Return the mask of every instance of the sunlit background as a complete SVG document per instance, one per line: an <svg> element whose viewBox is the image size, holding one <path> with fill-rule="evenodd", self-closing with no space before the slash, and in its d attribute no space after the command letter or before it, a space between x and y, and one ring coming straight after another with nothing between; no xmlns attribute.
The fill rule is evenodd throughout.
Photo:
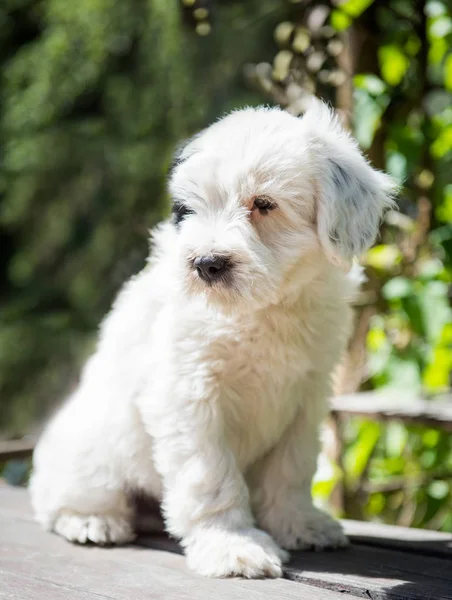
<svg viewBox="0 0 452 600"><path fill-rule="evenodd" d="M279 104L297 116L303 112L308 94L315 93L336 106L346 127L350 127L375 166L386 169L404 184L399 213L389 213L378 244L364 258L369 279L356 307L356 331L337 386L341 392L376 389L412 401L422 396L435 403L449 391L452 362L452 314L449 293L452 275L452 3L438 0L348 0L341 2L265 0L227 1L159 0L1 0L0 9L0 427L2 440L34 432L76 382L81 364L92 349L98 324L123 281L142 267L148 248L148 230L169 213L165 177L175 145L232 108L262 103ZM452 436L440 428L395 419L384 423L373 419L353 418L337 421L326 437L336 434L336 455L327 453L313 490L319 500L344 516L452 531ZM9 462L0 465L5 478L17 484L25 480L27 463Z"/></svg>

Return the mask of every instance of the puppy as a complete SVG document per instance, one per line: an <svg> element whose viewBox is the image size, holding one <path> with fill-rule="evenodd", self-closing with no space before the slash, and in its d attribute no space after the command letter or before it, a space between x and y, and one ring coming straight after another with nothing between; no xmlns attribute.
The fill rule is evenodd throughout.
<svg viewBox="0 0 452 600"><path fill-rule="evenodd" d="M101 328L96 351L84 369L79 388L50 423L36 449L30 488L36 519L45 527L76 543L126 543L134 538L131 494L138 492L160 501L167 531L182 541L190 568L206 576L281 577L288 550L345 546L347 542L339 524L313 506L310 492L318 451L318 428L327 411L331 374L346 345L351 326L350 298L354 288L343 267L373 243L383 211L392 205L395 187L389 177L371 168L331 111L316 100L303 118L296 118L278 109L250 108L230 114L197 135L177 155L168 181L174 216L154 231L152 256L143 271L126 284Z"/></svg>

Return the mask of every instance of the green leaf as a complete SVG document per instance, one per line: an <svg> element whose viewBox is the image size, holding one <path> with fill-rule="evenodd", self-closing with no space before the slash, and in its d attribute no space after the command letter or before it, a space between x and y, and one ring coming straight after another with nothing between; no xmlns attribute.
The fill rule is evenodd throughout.
<svg viewBox="0 0 452 600"><path fill-rule="evenodd" d="M412 281L405 277L399 276L401 277L395 277L390 280L383 286L382 291L383 297L388 300L392 300L401 298L409 296L413 290L413 286Z"/></svg>
<svg viewBox="0 0 452 600"><path fill-rule="evenodd" d="M406 427L402 423L395 421L390 421L386 428L386 453L391 457L400 458L406 445L408 438L408 433Z"/></svg>
<svg viewBox="0 0 452 600"><path fill-rule="evenodd" d="M354 18L356 18L362 14L365 10L373 4L374 0L347 0L340 4L340 9L348 15Z"/></svg>
<svg viewBox="0 0 452 600"><path fill-rule="evenodd" d="M403 181L408 176L417 168L421 160L423 150L425 143L424 135L419 123L413 119L408 123L403 123L399 121L388 125L389 134L387 143L388 149L388 167L392 174Z"/></svg>
<svg viewBox="0 0 452 600"><path fill-rule="evenodd" d="M345 473L347 478L356 479L360 477L366 467L367 464L380 436L380 426L378 423L366 421L361 426L357 441L345 452L344 459L344 463Z"/></svg>
<svg viewBox="0 0 452 600"><path fill-rule="evenodd" d="M353 79L354 86L365 90L372 95L378 96L384 93L387 89L387 85L378 76L371 74L357 74Z"/></svg>
<svg viewBox="0 0 452 600"><path fill-rule="evenodd" d="M371 319L369 331L366 338L366 343L368 354L368 367L371 377L377 376L383 373L387 365L388 360L391 355L392 346L386 334L385 329L384 319L377 315Z"/></svg>
<svg viewBox="0 0 452 600"><path fill-rule="evenodd" d="M444 499L448 496L450 488L448 482L444 481L434 481L429 484L428 489L428 494L432 497L438 500Z"/></svg>
<svg viewBox="0 0 452 600"><path fill-rule="evenodd" d="M401 298L402 307L406 314L407 319L410 325L410 327L415 333L421 337L425 337L425 332L424 321L421 306L420 308L419 298L418 294L414 294Z"/></svg>
<svg viewBox="0 0 452 600"><path fill-rule="evenodd" d="M437 17L442 15L447 14L447 8L443 2L435 0L432 0L428 2L427 1L425 9L426 14L430 17Z"/></svg>
<svg viewBox="0 0 452 600"><path fill-rule="evenodd" d="M365 256L364 259L365 264L378 270L389 271L399 264L402 258L401 252L397 246L392 244L388 244L384 245L379 245L375 246L368 251Z"/></svg>
<svg viewBox="0 0 452 600"><path fill-rule="evenodd" d="M316 500L326 500L329 498L335 487L342 477L342 472L337 466L332 473L329 479L314 480L312 487L312 494Z"/></svg>
<svg viewBox="0 0 452 600"><path fill-rule="evenodd" d="M446 59L444 65L444 78L445 86L447 90L452 91L452 54L449 54Z"/></svg>
<svg viewBox="0 0 452 600"><path fill-rule="evenodd" d="M408 161L406 156L404 153L395 151L389 150L387 160L387 169L389 173L399 181L402 182L405 180L408 174Z"/></svg>
<svg viewBox="0 0 452 600"><path fill-rule="evenodd" d="M438 64L442 61L444 56L449 48L448 44L444 38L432 38L430 46L428 53L428 62L434 65Z"/></svg>
<svg viewBox="0 0 452 600"><path fill-rule="evenodd" d="M445 15L441 15L433 20L433 21L429 28L429 34L434 37L439 38L443 38L452 32L452 20L449 16Z"/></svg>
<svg viewBox="0 0 452 600"><path fill-rule="evenodd" d="M367 511L369 515L377 516L382 512L384 508L386 503L386 499L384 493L375 493L370 496L369 501L367 507Z"/></svg>
<svg viewBox="0 0 452 600"><path fill-rule="evenodd" d="M332 27L337 31L343 31L350 27L352 23L352 19L345 13L337 9L332 11L331 16L330 22Z"/></svg>
<svg viewBox="0 0 452 600"><path fill-rule="evenodd" d="M426 336L429 341L434 344L438 342L445 325L452 322L452 309L450 308L447 295L448 291L448 286L444 282L436 281L429 281L419 293L418 297Z"/></svg>
<svg viewBox="0 0 452 600"><path fill-rule="evenodd" d="M372 351L377 351L384 347L387 341L387 337L386 336L383 328L375 328L371 327L369 331L367 336L367 340L368 348Z"/></svg>
<svg viewBox="0 0 452 600"><path fill-rule="evenodd" d="M452 322L444 324L438 342L435 347L430 360L427 364L423 376L423 382L426 388L430 391L440 391L449 387L450 376L452 371Z"/></svg>
<svg viewBox="0 0 452 600"><path fill-rule="evenodd" d="M408 54L413 57L417 55L422 46L421 41L418 36L413 34L409 36L405 44L404 49L407 53Z"/></svg>
<svg viewBox="0 0 452 600"><path fill-rule="evenodd" d="M425 387L430 391L437 391L448 388L449 384L449 379L452 367L452 353L450 348L444 348L440 346L435 349L432 361L426 366L423 376L423 382Z"/></svg>
<svg viewBox="0 0 452 600"><path fill-rule="evenodd" d="M410 62L409 58L404 53L400 47L394 44L388 44L379 48L378 55L381 71L383 78L389 85L394 86L398 85L403 79L408 69Z"/></svg>
<svg viewBox="0 0 452 600"><path fill-rule="evenodd" d="M353 127L355 136L361 146L365 149L369 148L373 141L376 132L379 128L381 124L381 119L384 112L389 103L391 97L386 93L379 93L385 84L377 77L362 75L354 78L354 101L355 107L353 118Z"/></svg>
<svg viewBox="0 0 452 600"><path fill-rule="evenodd" d="M445 324L442 330L440 338L440 344L452 346L452 322L450 322Z"/></svg>
<svg viewBox="0 0 452 600"><path fill-rule="evenodd" d="M452 223L452 184L447 184L444 188L443 192L444 194L442 202L439 205L436 210L436 214L437 218L444 222Z"/></svg>
<svg viewBox="0 0 452 600"><path fill-rule="evenodd" d="M432 153L435 158L441 158L452 151L452 126L450 126L445 128L441 131L432 145L431 148Z"/></svg>
<svg viewBox="0 0 452 600"><path fill-rule="evenodd" d="M385 387L388 389L401 390L409 390L413 392L419 391L421 387L421 371L418 362L414 356L401 357L394 354L388 362L388 366L386 371L387 377L387 383Z"/></svg>
<svg viewBox="0 0 452 600"><path fill-rule="evenodd" d="M423 261L419 261L418 270L418 276L420 280L427 281L436 279L442 275L445 271L444 266L441 261L437 258L431 258Z"/></svg>
<svg viewBox="0 0 452 600"><path fill-rule="evenodd" d="M423 433L422 436L422 440L423 444L427 447L434 447L438 444L440 437L440 433L438 430L434 429L429 429Z"/></svg>

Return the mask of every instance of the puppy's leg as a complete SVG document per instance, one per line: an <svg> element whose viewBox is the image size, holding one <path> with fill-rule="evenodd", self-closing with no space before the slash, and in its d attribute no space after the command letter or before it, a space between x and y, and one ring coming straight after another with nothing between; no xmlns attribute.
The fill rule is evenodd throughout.
<svg viewBox="0 0 452 600"><path fill-rule="evenodd" d="M99 545L122 544L129 542L134 539L135 535L132 525L132 512L125 494L119 487L115 489L107 488L111 481L102 489L102 483L98 486L92 481L75 473L66 473L58 471L44 473L39 469L33 475L30 484L33 507L38 521L47 529L55 532L72 542L82 544L91 542Z"/></svg>
<svg viewBox="0 0 452 600"><path fill-rule="evenodd" d="M29 486L32 503L36 518L46 529L54 531L74 543L121 544L131 541L134 537L132 509L126 496L123 472L116 451L120 439L124 446L127 433L127 415L122 415L116 420L90 410L90 405L80 401L80 397L76 396L58 413L41 438L35 450L33 460L33 472ZM98 433L103 425L106 432L102 435Z"/></svg>
<svg viewBox="0 0 452 600"><path fill-rule="evenodd" d="M254 466L249 478L253 505L259 526L270 533L281 546L289 550L313 548L317 550L346 546L348 542L339 523L327 514L313 506L311 494L311 482L315 472L319 446L318 436L320 424L324 416L325 399L327 392L314 384L309 387L310 398L300 410L297 416L271 453Z"/></svg>
<svg viewBox="0 0 452 600"><path fill-rule="evenodd" d="M168 531L180 539L185 550L189 567L199 574L218 577L241 576L250 578L282 576L281 562L287 558L287 554L279 548L268 534L255 528L249 505L248 489L231 450L228 446L223 432L221 410L209 400L190 402L167 402L164 415L146 415L146 407L141 409L154 441L154 460L163 482L163 510Z"/></svg>

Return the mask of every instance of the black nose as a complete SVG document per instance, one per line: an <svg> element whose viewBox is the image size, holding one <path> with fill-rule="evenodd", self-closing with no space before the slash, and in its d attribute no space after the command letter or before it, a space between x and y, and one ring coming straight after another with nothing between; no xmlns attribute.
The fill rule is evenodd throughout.
<svg viewBox="0 0 452 600"><path fill-rule="evenodd" d="M210 283L219 279L224 274L227 269L227 261L224 257L211 255L209 256L202 256L195 259L194 265L201 279Z"/></svg>

